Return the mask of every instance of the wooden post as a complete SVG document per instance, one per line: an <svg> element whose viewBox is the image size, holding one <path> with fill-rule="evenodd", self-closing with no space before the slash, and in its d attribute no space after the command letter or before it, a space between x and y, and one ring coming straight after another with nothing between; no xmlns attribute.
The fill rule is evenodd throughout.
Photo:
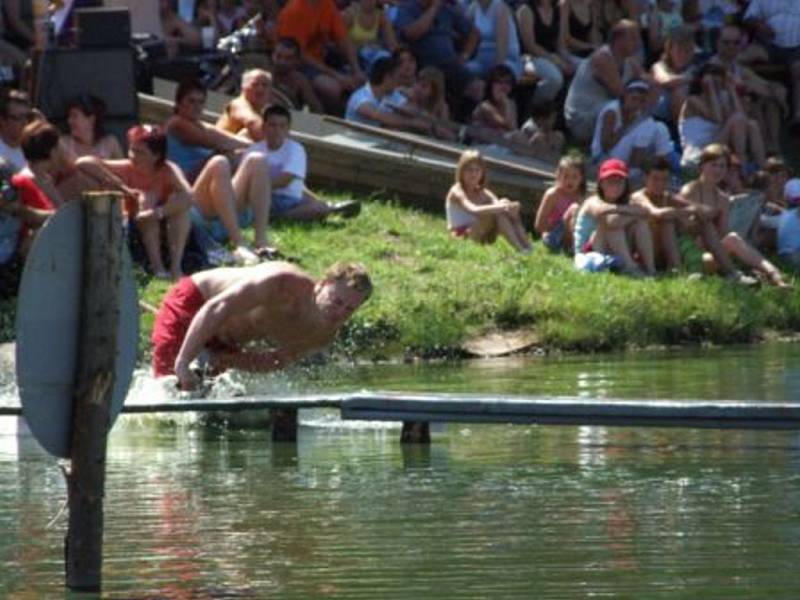
<svg viewBox="0 0 800 600"><path fill-rule="evenodd" d="M402 427L400 442L404 444L430 444L431 438L430 439L429 423L425 422L408 422L404 421Z"/></svg>
<svg viewBox="0 0 800 600"><path fill-rule="evenodd" d="M68 482L69 521L65 553L67 586L74 591L99 592L101 587L104 488L107 436L110 425L110 406L113 387L119 315L122 234L118 194L105 192L84 193L83 288L81 306L81 333L74 399L72 441L70 453L71 463Z"/></svg>
<svg viewBox="0 0 800 600"><path fill-rule="evenodd" d="M270 414L272 430L272 442L297 442L297 409L271 409Z"/></svg>

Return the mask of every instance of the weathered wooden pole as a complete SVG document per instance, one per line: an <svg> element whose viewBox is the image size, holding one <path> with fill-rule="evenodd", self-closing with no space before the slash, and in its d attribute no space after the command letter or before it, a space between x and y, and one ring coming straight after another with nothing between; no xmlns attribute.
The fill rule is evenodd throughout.
<svg viewBox="0 0 800 600"><path fill-rule="evenodd" d="M70 455L71 463L68 483L69 521L65 552L67 585L71 590L97 592L101 587L103 528L103 508L107 436L111 425L110 408L113 388L120 300L120 283L123 239L118 194L106 192L84 193L83 287L81 304L79 353L75 387Z"/></svg>
<svg viewBox="0 0 800 600"><path fill-rule="evenodd" d="M402 444L430 444L431 440L430 435L429 423L416 421L404 421L402 425L401 436L400 440Z"/></svg>
<svg viewBox="0 0 800 600"><path fill-rule="evenodd" d="M272 434L272 441L277 442L297 442L298 414L296 409L288 408L270 409L270 415Z"/></svg>

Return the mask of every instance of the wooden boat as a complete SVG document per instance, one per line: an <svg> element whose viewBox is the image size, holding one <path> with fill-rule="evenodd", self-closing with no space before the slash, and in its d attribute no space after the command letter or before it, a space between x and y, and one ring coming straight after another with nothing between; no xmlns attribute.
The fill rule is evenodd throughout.
<svg viewBox="0 0 800 600"><path fill-rule="evenodd" d="M447 143L414 134L375 128L303 111L292 111L292 137L305 146L309 161L309 186L378 195L382 198L395 200L400 204L438 213L442 213L446 192L452 184L457 157L468 147L454 143ZM496 147L477 147L485 154L490 173L490 186L498 195L522 202L526 213L534 212L542 194L554 180L554 166L528 157L506 156ZM141 122L163 123L172 113L175 83L156 79L154 86L155 95L139 94ZM204 118L214 122L231 97L209 91Z"/></svg>

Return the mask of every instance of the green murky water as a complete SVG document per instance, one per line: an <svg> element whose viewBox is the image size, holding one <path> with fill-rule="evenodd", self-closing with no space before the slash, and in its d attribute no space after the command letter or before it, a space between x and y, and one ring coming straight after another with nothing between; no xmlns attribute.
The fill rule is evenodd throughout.
<svg viewBox="0 0 800 600"><path fill-rule="evenodd" d="M339 422L334 413L303 413L298 445L271 444L265 431L216 431L163 417L124 417L111 435L107 475L104 595L110 598L765 598L797 598L800 593L800 433L697 430L447 425L428 447L400 448L396 426ZM381 389L630 398L730 399L796 401L800 392L800 350L796 345L778 344L752 348L541 360L523 359L443 365L346 367L291 374L249 383L250 391ZM0 598L64 598L63 586L64 480L56 464L29 439L0 434Z"/></svg>

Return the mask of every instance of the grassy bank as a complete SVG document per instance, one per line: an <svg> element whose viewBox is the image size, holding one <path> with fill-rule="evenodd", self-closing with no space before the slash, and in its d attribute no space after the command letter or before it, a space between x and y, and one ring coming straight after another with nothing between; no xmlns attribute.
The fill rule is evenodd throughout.
<svg viewBox="0 0 800 600"><path fill-rule="evenodd" d="M317 275L335 260L358 260L367 266L375 282L375 294L348 325L336 348L367 358L380 359L402 355L427 357L457 355L466 339L492 331L522 329L535 332L539 346L549 350L582 351L608 351L630 347L708 342L718 344L755 341L771 334L791 334L800 329L800 290L784 291L766 287L748 289L714 277L690 282L684 276L641 281L608 274L584 274L575 271L569 258L548 254L538 243L532 256L518 256L504 241L488 247L449 238L442 218L377 202L367 202L360 218L312 225L276 223L271 237L284 253L298 258L302 267ZM141 277L142 300L156 306L169 284ZM142 323L142 347L145 351L153 316L145 314ZM14 337L9 330L9 305L3 305L3 338Z"/></svg>

